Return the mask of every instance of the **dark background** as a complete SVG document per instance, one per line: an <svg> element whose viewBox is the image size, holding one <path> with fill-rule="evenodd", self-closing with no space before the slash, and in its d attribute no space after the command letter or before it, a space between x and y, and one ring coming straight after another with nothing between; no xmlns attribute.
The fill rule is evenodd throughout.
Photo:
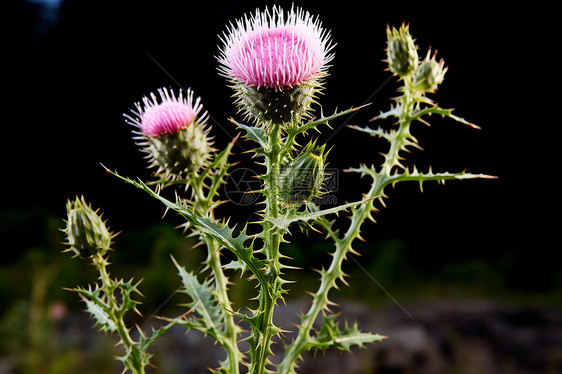
<svg viewBox="0 0 562 374"><path fill-rule="evenodd" d="M399 84L385 70L385 27L408 23L423 56L430 46L449 66L444 84L432 98L483 129L475 130L450 120L431 118L431 128L420 124L413 129L425 152L414 151L412 158L420 170L466 171L497 176L496 180L449 182L444 186L426 183L422 194L417 185L404 185L388 191L387 209L380 211L377 225L367 225L364 236L371 241L399 238L407 243L406 260L423 274L431 275L445 263L471 261L504 266L497 269L508 291L541 292L556 289L561 282L556 257L560 244L552 241L558 228L557 198L553 194L556 170L551 153L558 150L553 129L558 126L554 108L545 101L550 95L546 89L558 69L551 52L547 17L553 10L536 2L505 6L471 2L347 2L303 1L294 3L320 16L323 26L332 32L335 56L321 101L325 114L369 102L373 103L350 118L333 121L334 137L327 128L322 136L331 145L330 166L339 169L377 161L378 143L343 126L347 124L363 125L381 111L387 110ZM237 132L227 118L237 115L224 80L217 72L218 35L226 30L226 24L261 6L263 2L237 1L64 1L52 7L46 3L20 1L2 15L9 28L3 32L3 67L2 182L2 262L6 267L24 257L26 248L39 245L42 236L34 234L32 222L45 214L64 219L66 199L82 194L97 207L101 208L114 231L139 229L161 221L162 208L148 197L108 175L100 164L130 177L150 175L122 116L139 98L163 86L192 88L210 114L217 147L223 147ZM339 201L358 199L363 183L353 174L341 174L337 194ZM245 220L250 212L235 206L223 207L223 213ZM242 152L249 144L241 142L233 158L250 167L251 160ZM320 239L313 235L307 239L295 236L295 244Z"/></svg>

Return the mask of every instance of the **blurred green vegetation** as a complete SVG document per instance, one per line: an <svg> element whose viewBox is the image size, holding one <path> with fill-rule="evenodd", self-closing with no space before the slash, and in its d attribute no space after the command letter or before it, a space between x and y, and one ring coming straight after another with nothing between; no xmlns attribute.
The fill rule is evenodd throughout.
<svg viewBox="0 0 562 374"><path fill-rule="evenodd" d="M117 365L113 359L115 341L94 329L77 295L66 289L95 282L97 277L94 268L85 261L63 252L62 219L38 208L27 210L0 210L0 233L3 247L0 271L0 372L29 374L116 373ZM334 298L353 299L377 309L390 300L376 283L383 285L392 295L403 303L432 298L489 298L509 302L514 301L562 305L562 275L552 274L550 283L541 290L529 290L513 287L513 280L523 276L521 265L509 252L499 253L491 259L477 258L444 261L428 253L419 253L420 249L404 238L388 238L384 240L356 244L356 249L363 255L345 263L345 269L351 287L343 287ZM111 259L110 271L114 277L142 279L140 288L145 296L140 310L145 319L174 310L184 299L175 293L180 283L169 258L173 256L190 270L202 270L205 256L202 248L193 248L197 242L196 238L185 237L181 231L164 222L125 231L116 237ZM285 278L298 281L288 286L293 291L286 299L304 297L303 290L316 291L318 274L310 270L329 264L330 243L312 235L309 239L299 237L284 247L285 254L293 258L292 264L305 270L291 270ZM234 275L231 293L235 307L244 307L254 295L253 284Z"/></svg>

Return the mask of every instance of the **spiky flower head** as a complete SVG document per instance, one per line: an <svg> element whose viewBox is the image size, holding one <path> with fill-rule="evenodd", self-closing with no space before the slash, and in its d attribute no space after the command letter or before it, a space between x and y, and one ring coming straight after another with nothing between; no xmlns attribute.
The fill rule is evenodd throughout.
<svg viewBox="0 0 562 374"><path fill-rule="evenodd" d="M319 195L324 179L325 162L326 154L324 153L325 145L317 146L315 142L311 142L292 160L282 168L279 178L279 182L278 189L281 200L286 206L299 205Z"/></svg>
<svg viewBox="0 0 562 374"><path fill-rule="evenodd" d="M208 134L209 129L206 128L207 112L201 113L203 108L199 98L194 100L193 90L189 89L184 93L181 89L177 96L173 91L162 88L158 90L159 97L153 93L142 98L142 103L135 103L136 110L132 110L132 115L125 114L127 122L135 126L138 140L142 140L139 144L146 153L151 161L151 167L158 167L156 174L165 173L167 177L178 178L190 172L194 172L204 165L210 156L212 149Z"/></svg>
<svg viewBox="0 0 562 374"><path fill-rule="evenodd" d="M409 26L403 24L399 29L387 27L387 61L391 72L402 78L410 75L418 68L418 59L417 48L412 37L409 32Z"/></svg>
<svg viewBox="0 0 562 374"><path fill-rule="evenodd" d="M322 84L322 80L327 74L328 63L332 58L329 33L322 28L318 19L299 8L292 8L287 14L279 7L274 7L270 10L257 11L252 15L239 20L227 31L222 40L223 44L218 59L220 73L228 79L235 90L236 103L243 112L257 122L295 124L308 115L315 96Z"/></svg>
<svg viewBox="0 0 562 374"><path fill-rule="evenodd" d="M72 251L81 257L88 258L98 254L103 256L110 248L113 235L108 229L100 214L96 211L85 201L84 197L80 198L76 197L75 201L67 200L67 218L65 231L67 238L68 250Z"/></svg>
<svg viewBox="0 0 562 374"><path fill-rule="evenodd" d="M437 89L438 85L442 83L447 70L444 66L444 60L442 59L438 62L436 59L436 53L430 58L431 51L428 51L426 58L421 63L414 76L414 87L425 92L433 92Z"/></svg>

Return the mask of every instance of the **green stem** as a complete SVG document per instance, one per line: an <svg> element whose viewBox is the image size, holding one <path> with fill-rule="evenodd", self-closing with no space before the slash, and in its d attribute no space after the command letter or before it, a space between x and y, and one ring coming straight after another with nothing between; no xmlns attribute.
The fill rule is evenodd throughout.
<svg viewBox="0 0 562 374"><path fill-rule="evenodd" d="M208 249L209 253L207 262L213 273L214 278L216 295L220 303L224 310L231 310L231 303L228 294L228 280L223 271L220 260L220 254L218 242L209 236L205 235L203 239ZM239 374L239 365L242 360L241 354L237 345L238 331L234 321L234 316L228 312L224 314L224 332L220 336L220 342L224 348L227 354L228 374Z"/></svg>
<svg viewBox="0 0 562 374"><path fill-rule="evenodd" d="M410 115L412 112L416 103L419 102L420 96L411 88L412 84L410 78L406 77L404 81L405 85L405 92L400 98L400 106L401 110L398 117L400 126L396 132L391 134L390 140L390 147L385 156L385 160L380 174L386 176L390 176L395 166L402 166L400 161L401 159L399 154L403 147L407 139L411 138L410 129L410 125L413 119Z"/></svg>
<svg viewBox="0 0 562 374"><path fill-rule="evenodd" d="M269 135L270 145L270 151L266 155L268 184L265 188L269 190L267 196L266 217L278 218L278 182L280 170L281 157L282 149L283 149L280 131L280 125L273 125Z"/></svg>
<svg viewBox="0 0 562 374"><path fill-rule="evenodd" d="M128 353L126 360L124 362L125 366L135 374L144 374L145 372L142 357L142 353L136 345L137 343L132 339L126 326L123 320L123 314L119 309L114 294L115 288L114 283L111 279L107 271L108 261L99 253L93 256L93 260L98 270L105 294L107 299L108 307L107 313L109 317L115 325L117 333L119 334L122 343Z"/></svg>
<svg viewBox="0 0 562 374"><path fill-rule="evenodd" d="M273 337L278 334L279 330L273 322L274 309L280 294L282 281L280 275L279 249L282 237L282 233L269 220L279 218L278 201L278 182L283 144L282 144L280 124L273 124L269 136L270 150L266 155L267 176L265 189L266 193L266 207L264 227L264 253L269 263L265 269L266 279L266 284L260 284L260 292L258 298L259 304L257 314L259 321L253 331L252 343L253 347L252 360L249 371L250 374L262 374L267 371L266 367L269 362L270 349Z"/></svg>
<svg viewBox="0 0 562 374"><path fill-rule="evenodd" d="M224 273L220 257L219 243L213 238L207 235L202 235L202 238L207 248L208 254L207 263L213 274L216 295L220 304L225 311L231 310L231 304L228 293L228 279ZM227 356L228 374L239 374L239 365L242 361L242 357L237 345L238 335L238 330L234 320L234 316L230 312L224 313L224 332L216 337L225 349ZM201 216L213 218L214 214L211 204L213 196L216 191L210 191L206 197L204 193L202 183L194 183L197 179L193 175L191 178L191 184L194 190L195 210Z"/></svg>

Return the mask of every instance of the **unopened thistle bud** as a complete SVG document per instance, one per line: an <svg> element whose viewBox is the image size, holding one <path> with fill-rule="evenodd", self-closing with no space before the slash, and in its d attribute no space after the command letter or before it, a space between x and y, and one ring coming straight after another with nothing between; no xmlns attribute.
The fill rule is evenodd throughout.
<svg viewBox="0 0 562 374"><path fill-rule="evenodd" d="M430 52L428 52L427 56L416 71L414 79L414 87L419 90L426 92L432 92L436 90L439 84L443 82L445 74L447 70L444 66L444 60L437 61L435 55L430 58Z"/></svg>
<svg viewBox="0 0 562 374"><path fill-rule="evenodd" d="M67 238L68 250L74 252L81 257L88 258L98 254L102 256L110 249L111 241L113 236L106 226L100 215L87 204L83 197L79 198L77 197L75 201L68 200L67 205L67 224L65 230Z"/></svg>
<svg viewBox="0 0 562 374"><path fill-rule="evenodd" d="M235 92L236 104L243 113L259 124L265 125L273 123L289 126L298 126L303 119L310 116L311 106L315 99L317 93L322 87L323 79L327 74L327 64L333 57L329 52L331 48L328 34L321 26L318 20L300 9L292 10L285 14L281 8L275 6L271 12L267 9L263 12L257 11L253 16L238 21L223 39L224 44L219 59L221 74L227 78Z"/></svg>
<svg viewBox="0 0 562 374"><path fill-rule="evenodd" d="M400 77L405 77L410 75L418 68L418 59L417 48L409 32L409 27L403 24L399 29L387 27L387 61L391 72Z"/></svg>
<svg viewBox="0 0 562 374"><path fill-rule="evenodd" d="M193 101L193 92L188 89L185 95L181 89L178 96L164 88L158 90L160 98L158 99L155 94L143 98L144 107L140 103L136 103L136 110L132 111L134 116L125 115L129 123L137 127L140 131L136 132L142 141L140 145L147 154L152 166L157 168L156 174L164 173L168 177L175 179L198 170L207 162L213 149L208 134L209 130L205 128L207 113L200 114L202 107L199 98Z"/></svg>
<svg viewBox="0 0 562 374"><path fill-rule="evenodd" d="M324 151L325 145L317 147L313 142L302 150L300 154L287 164L282 170L279 177L279 183L278 188L281 201L287 205L299 205L309 200L313 197L318 196L324 180L325 156Z"/></svg>

